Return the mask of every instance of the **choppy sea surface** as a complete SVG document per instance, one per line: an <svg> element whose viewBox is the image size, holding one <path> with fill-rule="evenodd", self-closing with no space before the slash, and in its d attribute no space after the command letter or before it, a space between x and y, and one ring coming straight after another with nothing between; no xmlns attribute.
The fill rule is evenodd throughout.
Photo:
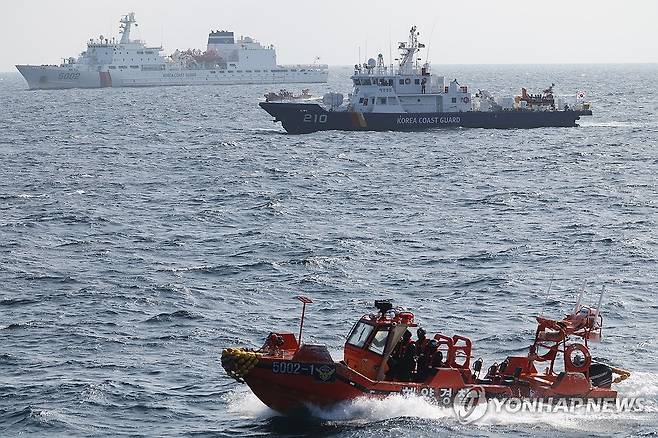
<svg viewBox="0 0 658 438"><path fill-rule="evenodd" d="M300 136L286 135L257 104L259 97L278 86L224 86L89 90L29 91L19 74L0 74L0 435L69 436L456 436L526 436L530 437L656 435L658 427L658 365L656 360L658 319L658 65L436 66L434 72L495 93L516 94L522 85L536 91L555 81L559 94L570 96L585 89L595 116L582 119L580 127L525 130L450 129L416 133L323 132ZM586 301L595 301L603 285L604 340L593 347L595 357L633 372L632 377L618 386L621 396L646 398L650 402L646 411L605 414L503 414L464 426L452 414L418 398L392 397L383 401L361 400L328 410L317 410L318 419L303 422L280 417L222 371L218 356L226 346L260 346L270 330L296 330L300 309L295 294L309 295L315 302L307 311L306 340L326 344L338 359L350 325L380 297L412 310L427 330L469 335L486 364L526 351L534 333L534 316L540 313L558 317L570 309L581 286L589 290ZM311 92L349 91L349 68L334 68L328 84L310 85Z"/></svg>

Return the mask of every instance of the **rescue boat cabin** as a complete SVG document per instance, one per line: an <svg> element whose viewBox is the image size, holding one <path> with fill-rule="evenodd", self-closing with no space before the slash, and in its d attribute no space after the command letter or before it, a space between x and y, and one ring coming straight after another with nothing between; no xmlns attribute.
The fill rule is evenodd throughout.
<svg viewBox="0 0 658 438"><path fill-rule="evenodd" d="M377 381L385 380L389 367L389 359L408 328L417 327L413 312L394 310L390 301L375 301L375 307L380 311L376 314L364 315L352 328L347 338L344 349L344 361L347 366L372 380ZM460 381L469 382L473 381L473 377L470 371L470 364L472 343L469 338L457 335L451 337L438 333L432 338L438 342L438 351L441 351L443 359L441 368L454 369L457 373L454 377ZM433 380L434 375L428 375L428 382Z"/></svg>

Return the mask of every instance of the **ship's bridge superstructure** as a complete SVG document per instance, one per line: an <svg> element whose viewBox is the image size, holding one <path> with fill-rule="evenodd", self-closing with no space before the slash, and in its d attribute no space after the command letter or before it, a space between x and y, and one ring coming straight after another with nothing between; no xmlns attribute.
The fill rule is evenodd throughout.
<svg viewBox="0 0 658 438"><path fill-rule="evenodd" d="M83 64L100 68L107 66L108 70L165 70L166 58L161 54L163 47L147 47L141 40L131 40L130 35L133 26L137 26L134 13L129 13L120 20L120 29L121 39L117 42L115 38L107 38L102 35L99 36L98 40L90 39L87 45L87 50L81 53L77 61L72 58L67 59L64 64Z"/></svg>
<svg viewBox="0 0 658 438"><path fill-rule="evenodd" d="M428 62L420 65L416 53L425 46L418 41L419 34L415 26L411 28L408 42L399 42L400 56L398 66L385 66L382 53L378 55L377 60L370 58L366 64L354 66L354 73L351 77L355 91L348 96L351 110L361 112L386 112L395 113L408 112L412 113L451 112L469 111L472 109L471 94L466 86L462 86L455 79L446 86L444 76L432 76Z"/></svg>
<svg viewBox="0 0 658 438"><path fill-rule="evenodd" d="M215 53L231 67L239 66L249 69L276 68L276 53L273 45L265 46L249 36L242 36L236 41L233 32L221 30L223 31L214 31L209 34L207 49L207 53Z"/></svg>
<svg viewBox="0 0 658 438"><path fill-rule="evenodd" d="M175 51L169 59L162 55L163 47L147 47L141 40L131 40L130 35L132 27L137 25L133 12L122 18L120 28L121 38L118 42L113 38L109 39L101 35L98 40L91 39L87 44L87 50L81 54L77 60L70 58L64 62L69 65L78 63L94 66L107 66L108 70L125 69L138 69L150 71L180 68L185 69L229 69L233 68L256 69L277 69L276 54L273 46L264 46L251 37L244 36L236 40L233 32L223 30L210 32L206 51L195 50Z"/></svg>

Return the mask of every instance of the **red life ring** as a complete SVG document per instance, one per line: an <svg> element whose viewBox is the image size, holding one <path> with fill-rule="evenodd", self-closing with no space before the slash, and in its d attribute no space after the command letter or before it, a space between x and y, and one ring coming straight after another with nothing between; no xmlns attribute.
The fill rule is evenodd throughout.
<svg viewBox="0 0 658 438"><path fill-rule="evenodd" d="M590 353L586 346L582 344L577 343L567 346L564 352L565 370L578 372L585 373L589 370L592 360ZM584 358L583 363L577 365L573 363L572 352L578 351L583 354Z"/></svg>
<svg viewBox="0 0 658 438"><path fill-rule="evenodd" d="M469 97L464 97L462 100L463 102L467 104L467 102L468 104L470 100Z"/></svg>
<svg viewBox="0 0 658 438"><path fill-rule="evenodd" d="M410 78L406 78L405 80L405 84L409 85L411 83L411 79Z"/></svg>

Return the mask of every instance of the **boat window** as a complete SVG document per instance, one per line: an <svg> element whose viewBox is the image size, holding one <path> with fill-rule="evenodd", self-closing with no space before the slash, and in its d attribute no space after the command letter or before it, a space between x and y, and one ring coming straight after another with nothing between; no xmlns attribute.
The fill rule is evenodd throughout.
<svg viewBox="0 0 658 438"><path fill-rule="evenodd" d="M368 324L361 322L359 322L355 327L349 337L347 343L354 346L358 348L362 348L370 335L374 329L374 327Z"/></svg>
<svg viewBox="0 0 658 438"><path fill-rule="evenodd" d="M414 84L419 85L420 83L420 79L415 79L414 82Z"/></svg>
<svg viewBox="0 0 658 438"><path fill-rule="evenodd" d="M355 86L361 85L360 84L360 80L356 78L352 80L354 81L353 82Z"/></svg>
<svg viewBox="0 0 658 438"><path fill-rule="evenodd" d="M361 81L361 85L371 85L371 81L368 77L368 79L362 79Z"/></svg>
<svg viewBox="0 0 658 438"><path fill-rule="evenodd" d="M387 98L385 97L381 97L380 96L378 104L379 102L379 104L383 104L385 105L387 101Z"/></svg>
<svg viewBox="0 0 658 438"><path fill-rule="evenodd" d="M380 329L375 335L368 349L376 354L383 355L384 350L386 345L389 332L387 327L384 329Z"/></svg>
<svg viewBox="0 0 658 438"><path fill-rule="evenodd" d="M452 98L451 101L452 103L456 103L457 101L457 99L456 98Z"/></svg>
<svg viewBox="0 0 658 438"><path fill-rule="evenodd" d="M399 85L403 85L404 84L404 80L402 79L399 80Z"/></svg>

